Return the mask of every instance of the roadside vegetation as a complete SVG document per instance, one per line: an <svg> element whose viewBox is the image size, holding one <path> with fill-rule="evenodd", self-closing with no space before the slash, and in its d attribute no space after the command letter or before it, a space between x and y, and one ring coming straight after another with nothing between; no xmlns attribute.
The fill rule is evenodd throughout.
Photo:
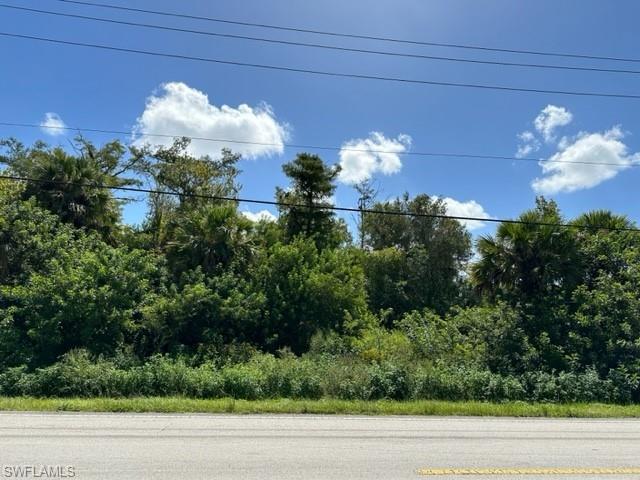
<svg viewBox="0 0 640 480"><path fill-rule="evenodd" d="M168 148L126 148L117 141L98 147L79 137L72 153L39 142L28 148L16 140L2 141L1 174L31 178L30 182L0 180L0 397L0 408L129 411L305 411L321 413L393 413L554 415L637 416L640 400L640 237L630 220L607 211L592 211L568 220L553 201L542 198L519 218L520 224L501 224L494 235L473 240L462 224L447 217L443 200L425 195L378 201L371 183L356 186L365 209L421 216L361 214L353 235L332 210L315 208L330 205L339 171L315 155L301 154L282 167L289 183L274 191L280 205L277 220L250 221L239 203L205 197L232 197L240 194L238 156L225 150L216 158L195 158L188 154L188 140L180 139ZM121 222L121 207L134 193L91 187L91 183L116 187L143 185L175 195L149 194L147 217L134 228Z"/></svg>
<svg viewBox="0 0 640 480"><path fill-rule="evenodd" d="M390 400L366 401L326 399L321 400L279 399L266 400L212 399L195 399L162 396L164 397L120 398L28 398L24 397L0 398L0 411L81 412L132 413L231 414L307 414L330 415L402 415L425 416L467 416L565 418L640 418L640 405L583 404L531 404L520 402L491 403L480 402L417 401L401 402Z"/></svg>

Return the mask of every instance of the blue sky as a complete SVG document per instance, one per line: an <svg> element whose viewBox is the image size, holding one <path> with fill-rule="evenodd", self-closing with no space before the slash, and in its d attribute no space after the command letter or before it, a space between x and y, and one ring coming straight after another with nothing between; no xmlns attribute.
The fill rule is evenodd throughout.
<svg viewBox="0 0 640 480"><path fill-rule="evenodd" d="M167 129L172 133L219 135L334 146L369 138L371 132L380 132L384 148L503 155L511 156L528 144L533 157L620 163L620 167L562 166L561 171L544 173L538 163L406 156L344 158L377 180L382 200L407 192L451 197L453 213L487 214L496 217L512 217L531 207L538 192L556 199L568 218L589 209L608 208L640 221L637 203L630 201L640 179L640 168L624 168L640 159L640 100L517 93L333 78L149 57L0 37L3 70L0 76L0 121L41 123L48 112L57 114L67 126L149 132ZM109 1L113 4L240 20L440 42L638 58L640 4L634 1L548 0L521 2L510 0L407 0L295 2L291 0L236 0L232 2L148 0ZM141 29L0 9L0 31L213 58L362 74L534 88L640 94L640 75L545 70L464 64L327 51ZM535 57L330 38L120 12L61 3L54 0L6 0L13 5L229 33L413 53L496 60L639 69L640 64ZM294 157L297 151L285 148L280 152L251 151L241 165L244 197L272 199L276 185L287 185L280 166ZM65 146L71 134L53 136L42 130L0 127L0 137L15 136L27 143L39 138ZM349 183L341 183L335 198L339 206L354 206L357 200ZM126 207L125 220L134 223L142 220L144 202ZM338 163L342 157L337 152L319 152L328 163ZM110 136L86 134L97 143L109 140ZM473 233L487 233L494 228L489 225ZM530 131L528 143L517 136Z"/></svg>

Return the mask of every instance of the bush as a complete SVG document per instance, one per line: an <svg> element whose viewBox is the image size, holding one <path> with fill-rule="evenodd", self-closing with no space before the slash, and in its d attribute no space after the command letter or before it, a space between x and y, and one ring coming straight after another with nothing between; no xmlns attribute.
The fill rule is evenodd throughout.
<svg viewBox="0 0 640 480"><path fill-rule="evenodd" d="M369 399L382 399L404 400L408 399L411 392L411 381L409 372L405 367L389 364L381 364L383 365L375 364L369 368L370 395Z"/></svg>
<svg viewBox="0 0 640 480"><path fill-rule="evenodd" d="M266 296L265 311L259 323L257 342L272 351L289 346L297 355L308 351L311 339L316 332L334 330L344 334L348 324L361 318L366 310L366 296L364 284L364 275L355 255L347 250L318 250L313 241L299 238L286 245L277 244L270 248L255 268L255 288Z"/></svg>
<svg viewBox="0 0 640 480"><path fill-rule="evenodd" d="M10 396L61 397L100 397L179 396L194 398L219 398L226 397L251 400L273 398L309 399L332 398L351 400L391 399L395 400L504 401L528 401L562 403L573 402L587 402L624 403L637 400L640 393L639 382L634 374L620 370L611 372L608 378L601 378L593 368L581 373L530 373L519 377L499 374L486 370L463 366L454 368L437 365L420 365L413 363L379 362L366 363L356 356L301 358L286 353L279 357L258 353L246 362L219 366L211 362L193 366L181 359L157 355L142 365L119 366L111 360L92 359L86 351L78 350L68 354L51 366L30 371L24 366L9 368L0 374L0 395Z"/></svg>
<svg viewBox="0 0 640 480"><path fill-rule="evenodd" d="M347 400L366 400L370 398L371 394L371 390L367 365L363 363L347 357L336 361L327 362L323 379L323 391L326 396L336 398Z"/></svg>
<svg viewBox="0 0 640 480"><path fill-rule="evenodd" d="M520 381L515 377L503 376L486 371L463 368L453 369L433 368L421 369L416 375L415 386L413 394L413 399L456 400L510 401L525 400L525 391Z"/></svg>
<svg viewBox="0 0 640 480"><path fill-rule="evenodd" d="M379 362L392 361L402 363L410 361L412 357L412 346L410 340L403 332L396 330L390 331L380 327L375 327L364 330L359 337L354 339L352 343L355 351L362 360L370 362L372 361Z"/></svg>
<svg viewBox="0 0 640 480"><path fill-rule="evenodd" d="M559 403L576 402L619 402L623 401L619 392L611 380L600 378L595 370L590 369L583 373L573 373L569 372L551 373L540 372L527 374L523 376L527 386L529 398L534 401Z"/></svg>

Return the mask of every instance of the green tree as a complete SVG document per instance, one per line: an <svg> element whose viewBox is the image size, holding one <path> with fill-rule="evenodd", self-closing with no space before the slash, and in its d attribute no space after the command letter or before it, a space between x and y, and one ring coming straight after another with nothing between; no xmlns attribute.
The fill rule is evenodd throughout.
<svg viewBox="0 0 640 480"><path fill-rule="evenodd" d="M340 171L340 166L329 167L325 165L321 158L316 155L301 153L291 162L283 165L283 170L291 182L290 189L276 188L276 200L284 205L279 206L280 214L279 221L283 227L286 239L290 241L299 236L313 239L319 248L335 247L344 242L347 237L346 228L343 223L335 220L334 212L329 208L321 207L331 207L330 199L336 188L335 181Z"/></svg>
<svg viewBox="0 0 640 480"><path fill-rule="evenodd" d="M382 310L387 312L384 323L386 327L391 327L394 320L398 319L403 313L413 310L416 305L410 297L409 290L410 275L408 271L409 267L406 253L399 249L391 247L366 253L362 256L365 275L368 303L372 311L377 312Z"/></svg>
<svg viewBox="0 0 640 480"><path fill-rule="evenodd" d="M170 146L153 148L149 146L132 149L144 173L149 176L158 189L167 191L176 195L178 199L178 206L182 209L211 202L210 199L195 198L192 196L223 196L232 197L236 195L240 189L237 179L240 172L237 165L241 157L227 149L223 149L218 159L207 156L197 157L191 154L189 149L191 140L187 138L175 139Z"/></svg>
<svg viewBox="0 0 640 480"><path fill-rule="evenodd" d="M8 217L9 210L12 205L16 205L20 200L22 192L23 185L19 183L8 180L0 179L0 284L8 282L10 274L9 261L10 238L12 233L10 227L10 220ZM5 175L4 171L0 170L0 174Z"/></svg>
<svg viewBox="0 0 640 480"><path fill-rule="evenodd" d="M263 293L253 291L249 281L230 272L226 272L216 277L205 277L199 269L184 276L180 286L174 285L154 302L150 302L144 307L140 329L135 332L134 341L137 351L143 356L168 352L193 354L201 350L218 349L225 345L254 341L265 302Z"/></svg>
<svg viewBox="0 0 640 480"><path fill-rule="evenodd" d="M357 229L359 237L360 246L361 250L365 248L366 236L365 216L369 214L365 211L370 209L374 205L377 194L377 190L374 185L371 179L367 179L353 186L358 194L358 208L360 211L357 225Z"/></svg>
<svg viewBox="0 0 640 480"><path fill-rule="evenodd" d="M564 301L580 280L581 265L576 234L572 229L553 226L565 222L555 202L540 197L536 201L536 208L523 213L518 219L518 223L502 223L494 236L481 237L477 244L479 259L472 267L472 277L476 287L491 298L502 298L513 303L534 304L552 298L559 298Z"/></svg>
<svg viewBox="0 0 640 480"><path fill-rule="evenodd" d="M312 335L318 331L330 331L345 332L350 322L356 322L366 310L366 299L363 274L356 257L348 250L319 250L311 239L299 238L286 245L277 244L271 248L257 266L255 277L255 289L266 296L266 306L258 342L271 350L289 346L297 354L307 351Z"/></svg>
<svg viewBox="0 0 640 480"><path fill-rule="evenodd" d="M573 293L572 300L576 310L572 317L572 328L570 339L575 367L582 369L593 367L602 375L608 375L611 370L620 370L640 377L640 299L638 295L640 288L640 234L628 231L613 231L607 229L627 229L636 228L632 221L623 216L615 215L609 211L597 210L580 216L572 222L585 228L578 230L578 239L583 268L583 279Z"/></svg>
<svg viewBox="0 0 640 480"><path fill-rule="evenodd" d="M68 248L83 237L83 232L66 223L62 223L58 216L40 207L33 197L26 201L21 200L23 185L12 182L11 187L20 187L0 191L0 242L3 259L3 274L0 278L0 284L19 284L25 282L30 274L44 271L49 260L63 255ZM3 186L10 186L6 182Z"/></svg>
<svg viewBox="0 0 640 480"><path fill-rule="evenodd" d="M158 288L160 270L154 258L143 252L111 247L95 239L86 238L47 262L43 271L31 273L23 284L0 287L0 356L5 359L5 365L27 363L32 366L41 366L53 362L61 355L75 348L85 348L95 354L112 354L126 344L135 328L135 320L139 315L139 311L151 292Z"/></svg>
<svg viewBox="0 0 640 480"><path fill-rule="evenodd" d="M233 265L237 269L247 265L253 250L250 234L252 223L247 219L238 213L235 202L221 205L212 204L199 206L176 217L170 227L170 240L167 245L167 257L173 269L177 274L199 267L207 274L220 273Z"/></svg>
<svg viewBox="0 0 640 480"><path fill-rule="evenodd" d="M123 199L117 199L108 188L97 188L91 185L102 185L113 187L133 185L139 182L131 175L138 167L138 158L126 158L126 148L118 141L109 142L99 149L83 138L78 136L74 144L75 154L69 154L60 147L52 148L41 142L36 142L31 148L27 148L18 141L11 139L0 142L5 151L0 157L0 163L7 164L10 173L31 179L26 184L22 194L23 198L35 197L40 205L56 214L64 221L70 223L76 227L85 227L99 232L106 238L113 240L120 217L120 209Z"/></svg>
<svg viewBox="0 0 640 480"><path fill-rule="evenodd" d="M581 262L583 269L581 283L591 287L601 274L607 274L613 277L617 276L628 266L628 262L624 255L625 251L640 248L640 236L636 233L629 231L614 231L618 229L633 229L635 225L627 217L616 215L609 211L603 210L594 210L579 216L571 223L580 227L576 232L580 250Z"/></svg>
<svg viewBox="0 0 640 480"><path fill-rule="evenodd" d="M442 200L424 195L419 195L412 199L406 194L402 197L390 202L380 202L373 205L373 210L386 212L390 214L367 214L364 219L364 229L367 246L374 251L364 259L371 309L393 309L394 313L389 319L397 318L409 310L429 308L443 314L457 301L463 271L471 253L470 235L458 221L442 217L446 214L446 206Z"/></svg>
<svg viewBox="0 0 640 480"><path fill-rule="evenodd" d="M179 138L167 147L154 147L148 146L132 149L142 172L151 182L156 190L172 194L150 194L148 200L148 214L142 229L149 234L153 248L165 249L169 243L177 242L173 235L184 229L189 230L185 223L190 221L183 216L188 215L196 223L209 214L204 214L208 207L225 205L227 201L210 197L234 198L240 189L237 179L240 171L237 165L241 157L227 149L223 149L218 159L208 156L196 157L190 153L190 138Z"/></svg>
<svg viewBox="0 0 640 480"><path fill-rule="evenodd" d="M518 219L519 223L502 223L495 235L480 238L477 244L479 259L472 267L472 280L477 288L490 301L503 300L513 306L520 306L523 312L518 327L523 329L532 346L538 351L540 358L540 367L560 369L568 368L567 345L570 328L568 318L572 311L571 295L581 280L583 268L575 229L554 226L566 223L555 202L538 197L535 209L523 213Z"/></svg>

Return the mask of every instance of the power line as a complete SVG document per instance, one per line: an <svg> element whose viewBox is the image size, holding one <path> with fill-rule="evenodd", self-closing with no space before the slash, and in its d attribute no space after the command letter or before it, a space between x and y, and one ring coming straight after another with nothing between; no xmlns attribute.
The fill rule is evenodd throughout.
<svg viewBox="0 0 640 480"><path fill-rule="evenodd" d="M179 138L186 138L190 140L245 145L289 148L303 150L343 151L359 153L382 154L391 154L426 157L460 158L492 160L535 162L540 164L549 163L607 166L614 166L622 168L631 167L640 167L640 163L631 163L626 165L610 162L596 162L561 160L549 160L538 158L464 153L411 151L400 152L388 150L374 149L362 149L356 148L305 144L277 143L193 136L174 134L146 133L142 135L146 137L168 138L172 139ZM116 130L61 126L44 126L40 124L5 122L0 122L0 126L28 128L42 128L66 131L73 131L116 135L131 136L131 132Z"/></svg>
<svg viewBox="0 0 640 480"><path fill-rule="evenodd" d="M95 183L86 183L39 179L27 177L10 175L0 175L0 179L7 180L44 184L113 190L151 194L175 196L208 200L237 202L242 203L266 205L288 208L310 209L397 216L420 218L445 219L464 221L474 221L494 223L499 223L566 228L575 228L585 230L603 230L607 231L640 233L640 229L628 227L591 226L567 223L541 222L533 222L520 220L488 218L439 214L433 214L414 212L393 211L373 209L364 209L349 207L342 207L326 204L304 204L224 196L189 193L181 193L163 190L118 186L113 186Z"/></svg>
<svg viewBox="0 0 640 480"><path fill-rule="evenodd" d="M586 67L561 65L540 64L482 60L430 55L414 54L338 46L323 44L300 42L215 32L181 28L152 24L118 20L99 17L65 13L4 4L0 4L0 7L22 11L106 23L159 30L209 36L221 38L237 39L274 44L331 50L335 51L370 54L384 56L463 63L515 67L579 71L603 73L632 74L640 74L640 70Z"/></svg>
<svg viewBox="0 0 640 480"><path fill-rule="evenodd" d="M54 0L62 3L89 6L116 10L150 14L162 16L227 24L268 29L346 38L371 40L404 44L462 49L495 52L557 57L627 62L640 63L640 59L588 54L583 54L507 48L498 48L479 45L423 41L381 36L319 30L297 27L241 21L171 12L112 5L103 3L74 0Z"/></svg>
<svg viewBox="0 0 640 480"><path fill-rule="evenodd" d="M151 56L219 64L269 70L284 71L294 73L299 73L331 77L381 81L408 84L440 86L488 90L563 95L572 96L614 98L640 100L640 94L630 94L541 89L467 83L462 83L393 77L337 72L253 63L217 59L143 50L80 42L68 41L37 36L0 32L1 36L39 41L49 43L83 47Z"/></svg>

